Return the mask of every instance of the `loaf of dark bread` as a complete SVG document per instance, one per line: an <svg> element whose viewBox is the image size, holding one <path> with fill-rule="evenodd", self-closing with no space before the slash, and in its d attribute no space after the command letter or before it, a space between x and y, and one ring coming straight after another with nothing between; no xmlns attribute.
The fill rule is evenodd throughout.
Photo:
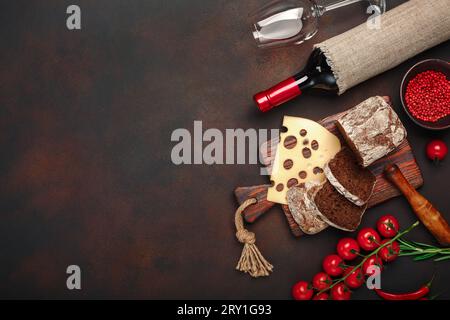
<svg viewBox="0 0 450 320"><path fill-rule="evenodd" d="M337 191L350 201L356 205L361 206L365 205L371 196L375 185L376 177L372 174L370 170L359 165L358 161L352 151L348 148L344 147L340 152L336 154L334 158L324 167L324 172L329 182L335 187Z"/></svg>
<svg viewBox="0 0 450 320"><path fill-rule="evenodd" d="M406 130L395 112L389 103L389 99L386 97L375 96L368 99L346 112L342 117L337 120L336 125L350 147L351 147L358 159L360 164L365 167L386 155L395 149L406 137Z"/></svg>

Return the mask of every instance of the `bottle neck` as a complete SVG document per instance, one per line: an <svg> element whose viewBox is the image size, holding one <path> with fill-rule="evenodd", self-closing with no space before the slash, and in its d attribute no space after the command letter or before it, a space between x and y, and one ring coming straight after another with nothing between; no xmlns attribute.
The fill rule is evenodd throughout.
<svg viewBox="0 0 450 320"><path fill-rule="evenodd" d="M303 91L311 88L324 89L328 91L337 92L337 85L336 80L330 66L329 66L325 56L319 49L315 49L311 55L304 69L294 76L295 79L297 79L301 90Z"/></svg>
<svg viewBox="0 0 450 320"><path fill-rule="evenodd" d="M277 106L278 106L302 94L298 81L295 77L291 77L281 82L269 89L256 94L253 98L258 107L262 112L266 112Z"/></svg>
<svg viewBox="0 0 450 320"><path fill-rule="evenodd" d="M304 91L308 89L313 87L315 82L314 77L315 73L308 70L302 70L302 71L294 75L293 78L295 79L295 83L297 84L301 91Z"/></svg>
<svg viewBox="0 0 450 320"><path fill-rule="evenodd" d="M326 61L325 57L321 51L315 50L310 57L306 66L302 71L269 89L259 93L254 96L255 101L261 111L266 112L273 108L282 104L302 94L302 92L311 88L319 88L333 91L337 91L336 81L329 66Z"/></svg>

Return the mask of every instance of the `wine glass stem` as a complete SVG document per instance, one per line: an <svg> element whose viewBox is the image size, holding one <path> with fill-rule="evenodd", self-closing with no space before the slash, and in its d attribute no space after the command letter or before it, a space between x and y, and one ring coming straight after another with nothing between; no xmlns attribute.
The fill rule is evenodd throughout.
<svg viewBox="0 0 450 320"><path fill-rule="evenodd" d="M366 1L364 0L345 0L343 1L339 1L330 5L326 6L319 6L320 15L322 15L326 12L343 7L351 4L363 1Z"/></svg>

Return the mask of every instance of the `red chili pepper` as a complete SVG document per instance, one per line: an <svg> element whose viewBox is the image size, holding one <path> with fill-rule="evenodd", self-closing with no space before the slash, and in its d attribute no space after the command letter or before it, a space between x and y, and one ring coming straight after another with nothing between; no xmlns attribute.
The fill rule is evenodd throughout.
<svg viewBox="0 0 450 320"><path fill-rule="evenodd" d="M426 296L430 291L430 288L434 277L433 275L433 279L425 285L416 291L408 293L395 294L393 293L388 293L380 289L375 289L375 292L382 298L386 300L418 300Z"/></svg>

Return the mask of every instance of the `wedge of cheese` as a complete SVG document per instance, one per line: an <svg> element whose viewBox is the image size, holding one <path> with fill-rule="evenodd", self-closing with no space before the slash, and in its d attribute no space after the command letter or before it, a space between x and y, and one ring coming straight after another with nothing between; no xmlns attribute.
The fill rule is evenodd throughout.
<svg viewBox="0 0 450 320"><path fill-rule="evenodd" d="M280 134L280 138L272 168L271 179L272 187L268 188L267 200L277 203L283 204L287 204L286 196L288 189L300 183L304 183L310 181L322 182L326 179L323 170L325 164L334 157L336 153L340 151L341 147L340 141L337 137L315 121L297 117L285 116L283 122L283 126L288 130Z"/></svg>

